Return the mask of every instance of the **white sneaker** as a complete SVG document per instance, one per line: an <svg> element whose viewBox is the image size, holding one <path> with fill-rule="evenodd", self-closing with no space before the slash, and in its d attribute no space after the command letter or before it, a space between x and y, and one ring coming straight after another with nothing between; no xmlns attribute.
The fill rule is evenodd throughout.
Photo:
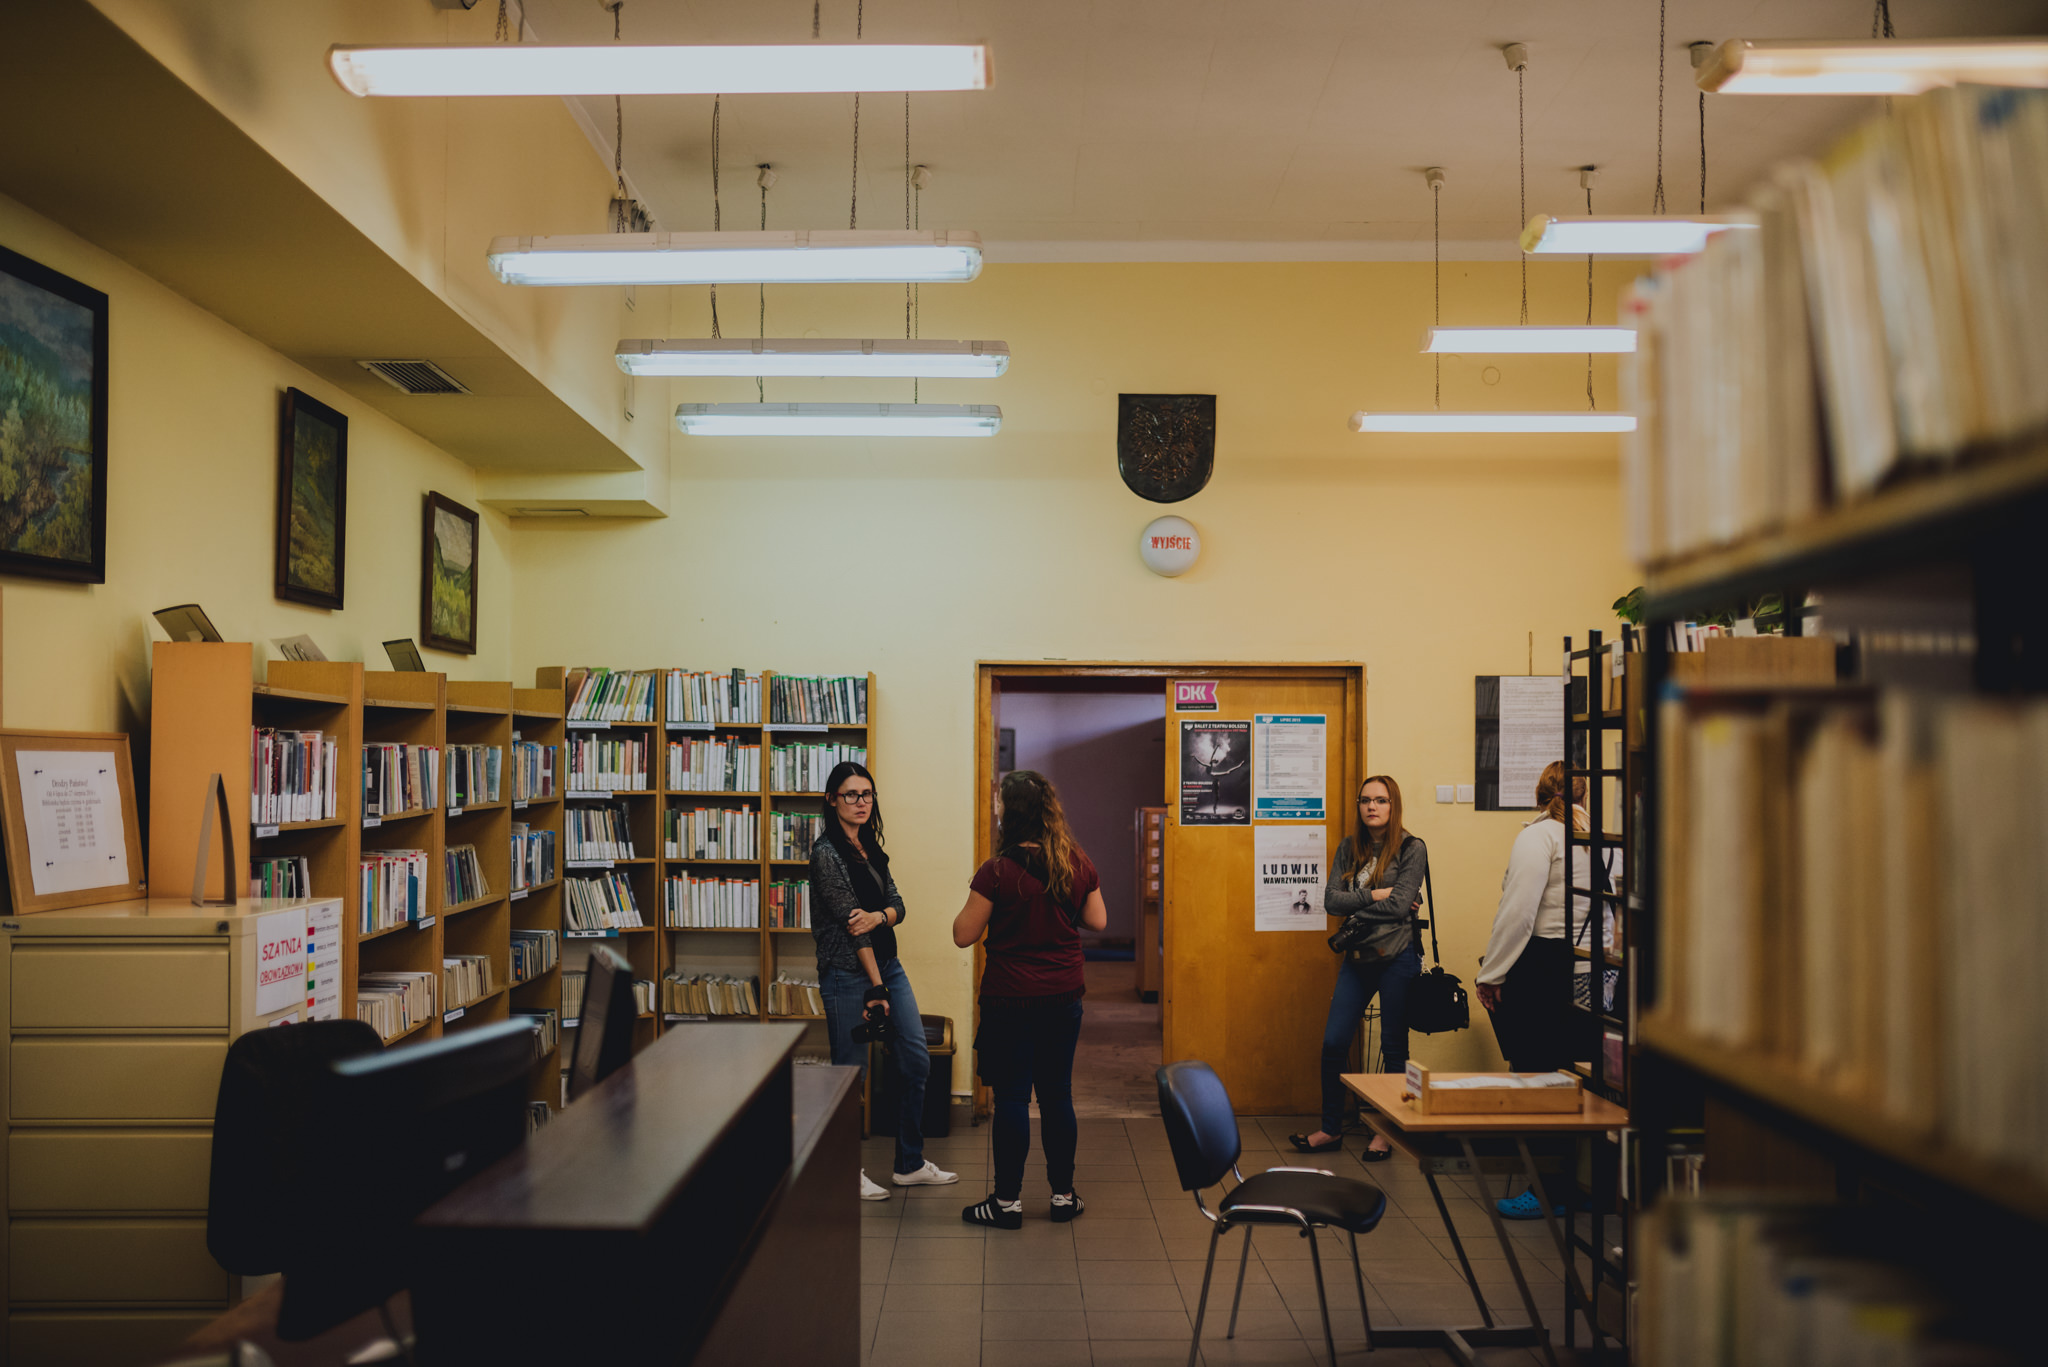
<svg viewBox="0 0 2048 1367"><path fill-rule="evenodd" d="M928 1159L921 1168L908 1173L895 1173L891 1179L897 1186L922 1185L944 1185L958 1182L958 1174L940 1169Z"/></svg>
<svg viewBox="0 0 2048 1367"><path fill-rule="evenodd" d="M888 1199L890 1194L885 1188L873 1182L862 1169L860 1176L861 1184L860 1199L867 1201L879 1201Z"/></svg>

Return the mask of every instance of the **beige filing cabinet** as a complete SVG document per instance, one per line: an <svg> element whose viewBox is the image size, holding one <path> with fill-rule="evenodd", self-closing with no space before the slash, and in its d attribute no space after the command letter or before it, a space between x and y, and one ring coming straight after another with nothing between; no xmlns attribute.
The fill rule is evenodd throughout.
<svg viewBox="0 0 2048 1367"><path fill-rule="evenodd" d="M198 907L177 899L147 899L0 919L5 958L0 989L8 1035L1 1059L7 1120L4 1166L8 1224L3 1252L8 1311L3 1359L8 1367L122 1367L158 1358L230 1304L232 1278L206 1253L205 1234L212 1118L222 1065L230 1040L243 1031L305 1015L305 998L265 1016L255 1014L258 919L313 902L246 901L234 908Z"/></svg>

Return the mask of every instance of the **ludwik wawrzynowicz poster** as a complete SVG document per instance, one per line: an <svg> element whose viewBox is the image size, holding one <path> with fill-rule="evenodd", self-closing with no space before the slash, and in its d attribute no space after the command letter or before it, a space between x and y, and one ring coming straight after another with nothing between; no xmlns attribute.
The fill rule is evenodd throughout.
<svg viewBox="0 0 2048 1367"><path fill-rule="evenodd" d="M1327 828L1321 824L1305 826L1255 826L1255 931L1327 931L1327 918L1322 907L1327 855Z"/></svg>

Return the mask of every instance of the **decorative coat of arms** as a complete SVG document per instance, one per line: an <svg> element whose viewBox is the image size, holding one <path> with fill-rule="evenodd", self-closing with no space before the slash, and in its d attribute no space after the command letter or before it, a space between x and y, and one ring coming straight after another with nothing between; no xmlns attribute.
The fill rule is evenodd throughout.
<svg viewBox="0 0 2048 1367"><path fill-rule="evenodd" d="M1127 486L1141 497L1157 503L1181 502L1204 489L1213 472L1216 419L1215 395L1123 394L1119 396L1117 451L1119 473Z"/></svg>

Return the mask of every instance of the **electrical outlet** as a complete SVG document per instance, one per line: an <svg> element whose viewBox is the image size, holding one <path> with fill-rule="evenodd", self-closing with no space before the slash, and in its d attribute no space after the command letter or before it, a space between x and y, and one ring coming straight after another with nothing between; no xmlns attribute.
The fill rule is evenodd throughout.
<svg viewBox="0 0 2048 1367"><path fill-rule="evenodd" d="M1436 785L1436 802L1440 804L1451 804L1454 800L1454 785Z"/></svg>
<svg viewBox="0 0 2048 1367"><path fill-rule="evenodd" d="M1467 784L1457 785L1456 798L1458 803L1469 804L1476 802L1475 785Z"/></svg>

